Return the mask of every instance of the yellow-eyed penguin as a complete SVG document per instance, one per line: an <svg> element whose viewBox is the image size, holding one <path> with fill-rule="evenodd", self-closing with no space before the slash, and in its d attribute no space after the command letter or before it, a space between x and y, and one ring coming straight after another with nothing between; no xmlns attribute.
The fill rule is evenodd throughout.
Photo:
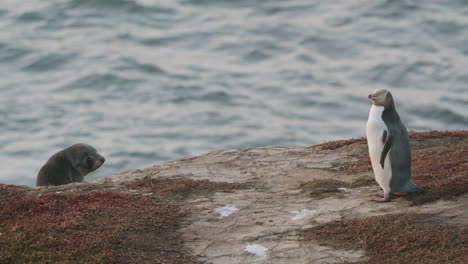
<svg viewBox="0 0 468 264"><path fill-rule="evenodd" d="M411 179L411 149L408 134L406 128L401 121L399 116L395 108L393 97L389 91L385 89L377 89L367 97L373 102L369 115L366 128L366 133L370 157L376 181L384 191L381 199L372 199L378 202L387 202L391 200L393 192L408 193L421 191Z"/></svg>

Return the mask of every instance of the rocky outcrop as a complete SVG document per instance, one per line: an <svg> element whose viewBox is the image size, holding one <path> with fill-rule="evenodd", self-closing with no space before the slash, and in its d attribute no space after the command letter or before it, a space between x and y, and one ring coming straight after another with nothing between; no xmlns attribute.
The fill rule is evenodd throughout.
<svg viewBox="0 0 468 264"><path fill-rule="evenodd" d="M219 182L244 183L249 184L252 188L216 193L208 197L198 197L187 200L185 206L190 208L190 216L181 230L185 244L199 259L211 263L336 263L358 261L364 254L364 250L338 250L323 246L318 242L301 243L298 238L298 233L305 229L336 220L363 218L378 215L397 213L429 213L447 217L448 221L454 223L468 223L467 195L463 195L451 201L443 200L415 207L410 199L398 198L392 202L380 204L368 200L381 189L371 181L365 181L373 178L372 172L367 169L363 172L349 173L341 168L348 168L367 152L365 140L353 140L334 150L326 150L330 145L307 147L288 147L274 146L258 148L244 148L216 151L196 157L178 160L142 170L134 171L99 180L95 183L110 183L115 184L147 176L164 178L181 177ZM454 138L448 135L413 138L413 149L426 151L450 147L467 149L467 138L465 134ZM316 190L305 190L299 187L316 180L322 180L325 196L319 197L312 195ZM331 189L325 184L331 180L337 180ZM356 182L368 183L354 188Z"/></svg>
<svg viewBox="0 0 468 264"><path fill-rule="evenodd" d="M289 147L275 146L256 148L243 148L215 151L195 157L177 160L141 170L131 171L90 182L53 187L35 189L35 192L52 192L81 193L101 189L131 193L137 196L160 198L167 190L158 189L156 179L187 179L240 184L233 188L222 188L210 187L210 192L191 192L182 200L176 201L187 213L178 229L183 246L199 261L209 263L337 263L362 261L366 259L366 249L333 247L309 236L308 240L301 239L301 233L305 230L335 221L366 218L379 215L406 214L422 214L433 215L450 225L466 225L468 221L468 196L466 192L467 164L466 157L456 164L452 174L464 176L454 178L462 190L449 200L443 199L415 204L411 197L399 197L388 203L371 203L370 198L380 190L372 180L373 176L365 159L367 147L364 139L351 140L309 147ZM440 150L445 153L462 149L465 154L468 147L467 131L460 134L413 138L412 143L416 154ZM417 183L421 185L425 179L422 175ZM128 184L135 181L139 184Z"/></svg>

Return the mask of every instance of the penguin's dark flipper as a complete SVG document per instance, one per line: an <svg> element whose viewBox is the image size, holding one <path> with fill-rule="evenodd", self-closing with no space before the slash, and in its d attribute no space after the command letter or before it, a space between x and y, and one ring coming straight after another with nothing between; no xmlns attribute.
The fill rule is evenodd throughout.
<svg viewBox="0 0 468 264"><path fill-rule="evenodd" d="M385 142L381 155L380 162L382 168L384 168L384 165L385 159L391 147L393 139L393 137L391 134L387 136Z"/></svg>

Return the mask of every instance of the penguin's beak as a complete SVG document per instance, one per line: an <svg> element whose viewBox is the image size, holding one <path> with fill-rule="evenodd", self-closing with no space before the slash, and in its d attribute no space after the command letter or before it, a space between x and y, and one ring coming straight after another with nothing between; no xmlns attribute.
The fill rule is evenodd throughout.
<svg viewBox="0 0 468 264"><path fill-rule="evenodd" d="M373 94L369 94L368 97L370 100L374 100L375 99L375 95Z"/></svg>

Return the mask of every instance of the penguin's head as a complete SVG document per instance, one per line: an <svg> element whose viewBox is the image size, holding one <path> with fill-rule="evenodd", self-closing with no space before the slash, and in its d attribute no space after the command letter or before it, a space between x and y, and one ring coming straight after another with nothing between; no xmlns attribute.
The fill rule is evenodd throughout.
<svg viewBox="0 0 468 264"><path fill-rule="evenodd" d="M368 98L372 101L374 105L378 106L382 106L387 107L393 104L393 98L390 92L386 89L376 89L373 93L368 95Z"/></svg>

